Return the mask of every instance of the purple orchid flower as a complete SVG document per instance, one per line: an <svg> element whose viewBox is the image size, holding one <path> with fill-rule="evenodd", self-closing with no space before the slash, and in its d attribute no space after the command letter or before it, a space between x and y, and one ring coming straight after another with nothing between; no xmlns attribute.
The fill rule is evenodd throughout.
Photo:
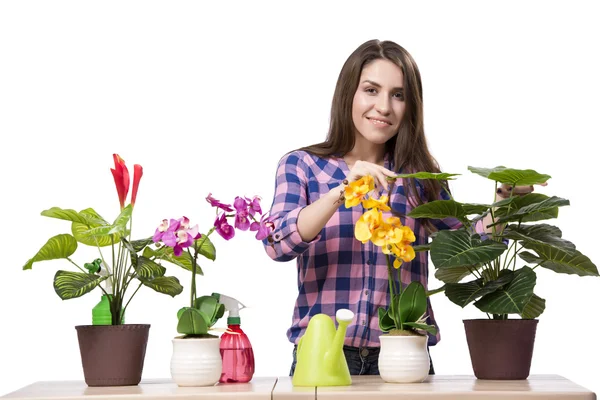
<svg viewBox="0 0 600 400"><path fill-rule="evenodd" d="M228 223L225 213L222 213L221 216L216 219L214 223L217 233L226 240L229 240L233 238L235 234L235 228Z"/></svg>
<svg viewBox="0 0 600 400"><path fill-rule="evenodd" d="M248 198L248 211L252 217L256 214L254 213L262 214L262 210L260 204L261 197L255 196L254 197L251 201Z"/></svg>
<svg viewBox="0 0 600 400"><path fill-rule="evenodd" d="M241 198L242 197L236 196L234 203L234 208L236 209L235 222L235 228L245 231L249 229L250 225L250 221L248 217L249 214L248 209L248 204L245 199Z"/></svg>
<svg viewBox="0 0 600 400"><path fill-rule="evenodd" d="M214 198L212 197L212 193L208 193L210 194L206 197L206 200L212 205L210 206L216 207L223 210L227 212L229 212L233 211L233 207L232 209L230 205L222 203Z"/></svg>
<svg viewBox="0 0 600 400"><path fill-rule="evenodd" d="M180 256L182 253L184 248L191 246L195 240L201 237L198 230L198 224L190 228L190 222L188 218L184 216L178 220L171 219L170 224L167 225L166 219L163 221L156 231L153 237L154 242L162 241L165 245L173 248L173 252L175 256Z"/></svg>
<svg viewBox="0 0 600 400"><path fill-rule="evenodd" d="M275 226L274 221L278 218L275 216L271 216L267 217L267 213L261 217L260 222L253 222L250 228L251 231L257 231L256 238L258 240L262 240L268 237L273 231Z"/></svg>

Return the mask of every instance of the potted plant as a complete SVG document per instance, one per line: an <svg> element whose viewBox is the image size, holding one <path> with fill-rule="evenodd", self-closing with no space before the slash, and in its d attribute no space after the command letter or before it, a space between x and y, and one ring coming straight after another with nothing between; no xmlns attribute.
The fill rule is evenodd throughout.
<svg viewBox="0 0 600 400"><path fill-rule="evenodd" d="M427 348L427 336L425 332L436 334L437 329L426 322L427 296L424 286L419 282L413 281L403 289L400 277L402 264L415 258L415 250L411 245L416 239L413 231L408 227L401 224L400 218L393 216L384 219L383 213L391 210L388 204L389 194L376 199L370 195L374 188L374 179L370 175L349 183L345 190L345 207L349 208L361 204L366 211L355 224L355 237L363 243L371 242L382 249L387 261L388 283L390 303L388 309L378 308L379 325L384 334L380 335L380 353L378 362L379 372L385 382L401 383L421 382L427 378L431 366Z"/></svg>
<svg viewBox="0 0 600 400"><path fill-rule="evenodd" d="M540 267L559 273L574 274L581 276L598 276L597 267L570 242L562 238L561 230L557 226L536 222L558 217L558 208L570 204L566 199L532 192L521 196L515 195L515 187L543 184L551 177L534 171L497 167L492 169L469 167L470 171L495 182L496 193L503 190L498 185L503 184L512 191L505 199L498 199L492 204L459 203L448 193L451 199L434 201L415 207L407 216L415 218L441 218L454 217L462 222L462 227L456 230L436 232L430 245L430 257L436 269L435 277L444 282L445 295L454 303L464 307L472 303L488 315L486 319L463 320L475 376L480 379L526 379L529 373L538 318L545 309L545 300L534 293L537 278L536 269ZM422 173L399 175L404 178L448 180L457 174L434 174ZM508 314L517 314L521 319L508 319ZM481 235L475 231L483 232L482 228L487 230L487 234Z"/></svg>
<svg viewBox="0 0 600 400"><path fill-rule="evenodd" d="M273 230L273 224L266 214L261 215L260 199L256 196L252 199L236 197L233 209L231 205L221 203L209 194L206 199L216 210L217 215L214 224L206 234L200 234L197 225L192 227L188 218L165 220L157 228L152 240L159 245L158 249L145 248L145 255L158 261L163 260L187 269L191 272L191 280L189 305L180 309L177 314L177 332L183 334L173 339L173 354L171 360L171 374L174 382L181 386L204 386L213 385L220 380L222 369L222 362L219 337L209 333L214 325L224 314L225 306L219 302L219 294L197 296L196 275L204 273L198 263L199 254L213 262L216 258L216 248L208 237L216 230L226 241L235 237L235 229L257 231L256 239L261 240L267 237ZM235 218L235 227L229 224L228 218Z"/></svg>
<svg viewBox="0 0 600 400"><path fill-rule="evenodd" d="M93 309L93 325L76 326L85 380L89 386L110 386L137 385L141 379L150 324L124 324L124 316L128 305L141 286L147 286L158 292L174 296L180 293L183 289L176 277L164 277L165 269L147 258L138 255L152 240L131 240L132 214L143 169L139 164L134 166L133 187L130 204L125 206L130 183L130 177L124 160L114 153L115 168L111 169L117 189L121 212L112 224L103 218L93 209L89 208L79 211L54 207L42 212L43 216L65 220L71 222L71 233L55 235L23 266L24 270L31 269L34 263L47 260L64 259L76 267L79 271L58 270L54 277L54 290L61 299L67 300L79 297L99 287L103 293L101 302ZM72 257L80 244L96 247L101 257L81 267ZM133 293L127 297L129 287L133 282L136 287ZM102 250L107 248L111 250L106 258Z"/></svg>

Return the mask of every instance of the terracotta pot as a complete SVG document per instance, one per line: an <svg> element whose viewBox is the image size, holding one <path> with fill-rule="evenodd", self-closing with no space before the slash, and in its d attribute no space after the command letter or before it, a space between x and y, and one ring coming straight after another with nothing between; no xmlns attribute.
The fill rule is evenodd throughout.
<svg viewBox="0 0 600 400"><path fill-rule="evenodd" d="M85 381L88 386L119 386L138 385L141 379L150 325L144 324L126 324L124 325L92 325L76 326L78 337Z"/></svg>
<svg viewBox="0 0 600 400"><path fill-rule="evenodd" d="M503 320L476 319L476 320L463 320L474 374L478 379L501 380L526 380L529 375L538 320L511 319Z"/></svg>

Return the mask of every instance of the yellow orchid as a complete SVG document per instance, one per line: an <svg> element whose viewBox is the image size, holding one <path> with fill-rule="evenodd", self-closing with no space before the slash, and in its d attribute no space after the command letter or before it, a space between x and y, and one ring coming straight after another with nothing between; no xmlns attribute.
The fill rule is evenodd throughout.
<svg viewBox="0 0 600 400"><path fill-rule="evenodd" d="M373 176L367 175L354 182L350 182L346 188L344 192L345 202L345 207L350 208L359 204L368 193L374 190L374 181Z"/></svg>
<svg viewBox="0 0 600 400"><path fill-rule="evenodd" d="M362 204L365 209L369 209L376 208L382 211L390 211L391 209L388 205L388 196L386 195L382 195L379 199L375 199L371 198L364 200L362 200Z"/></svg>
<svg viewBox="0 0 600 400"><path fill-rule="evenodd" d="M412 246L403 241L404 244L391 246L391 251L396 257L393 265L397 270L401 266L403 262L408 262L412 261L415 257L415 252Z"/></svg>
<svg viewBox="0 0 600 400"><path fill-rule="evenodd" d="M377 246L382 247L383 253L386 254L390 254L390 245L396 244L402 242L403 236L403 231L399 227L392 225L388 223L384 223L383 225L378 228L373 232L373 236L370 240Z"/></svg>
<svg viewBox="0 0 600 400"><path fill-rule="evenodd" d="M379 228L382 224L383 220L381 212L376 209L371 209L363 214L356 223L355 228L355 238L363 243L367 242L372 238L373 232Z"/></svg>

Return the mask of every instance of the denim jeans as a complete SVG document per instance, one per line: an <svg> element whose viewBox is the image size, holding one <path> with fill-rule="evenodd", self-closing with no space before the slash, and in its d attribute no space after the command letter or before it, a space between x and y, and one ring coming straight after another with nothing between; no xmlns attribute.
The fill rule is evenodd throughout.
<svg viewBox="0 0 600 400"><path fill-rule="evenodd" d="M378 360L380 348L378 347L363 347L359 348L344 345L343 349L351 375L379 375ZM290 372L290 376L293 376L295 370L297 346L295 344L293 352L293 360ZM429 375L434 375L435 373L430 355L430 366Z"/></svg>

